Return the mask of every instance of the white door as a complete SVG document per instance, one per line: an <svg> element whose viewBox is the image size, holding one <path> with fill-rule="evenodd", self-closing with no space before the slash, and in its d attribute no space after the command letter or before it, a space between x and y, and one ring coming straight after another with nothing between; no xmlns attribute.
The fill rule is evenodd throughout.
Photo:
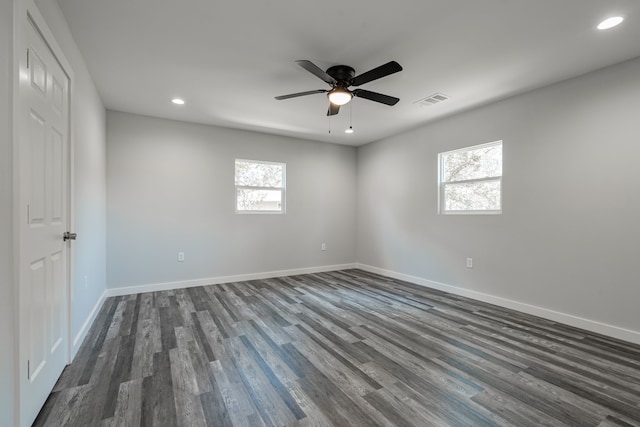
<svg viewBox="0 0 640 427"><path fill-rule="evenodd" d="M31 425L69 359L68 268L69 242L63 242L63 235L68 229L69 141L69 100L70 80L33 23L29 20L27 41L28 45L27 67L21 78L21 104L23 108L21 121L19 150L20 166L20 257L19 293L20 307L20 365L23 371L19 373L20 391L21 425Z"/></svg>

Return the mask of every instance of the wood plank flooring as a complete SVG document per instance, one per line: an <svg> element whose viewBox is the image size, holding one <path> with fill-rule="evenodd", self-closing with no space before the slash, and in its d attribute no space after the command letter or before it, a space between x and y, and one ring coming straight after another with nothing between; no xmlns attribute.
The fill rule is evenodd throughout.
<svg viewBox="0 0 640 427"><path fill-rule="evenodd" d="M640 347L525 314L357 270L341 271L226 284L108 298L73 363L66 368L37 419L36 426L454 426L640 426Z"/></svg>

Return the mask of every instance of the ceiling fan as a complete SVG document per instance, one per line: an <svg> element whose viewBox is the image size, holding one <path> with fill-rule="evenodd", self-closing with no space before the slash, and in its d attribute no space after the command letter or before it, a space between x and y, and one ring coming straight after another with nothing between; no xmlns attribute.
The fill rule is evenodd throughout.
<svg viewBox="0 0 640 427"><path fill-rule="evenodd" d="M327 93L328 100L330 101L327 116L337 115L341 106L347 103L354 97L358 97L392 106L398 102L399 98L394 97L375 92L359 89L349 90L349 86L359 86L374 80L384 77L402 70L402 67L394 60L354 77L355 71L352 67L344 65L339 65L333 66L324 71L310 61L306 60L297 60L296 63L303 68L316 76L331 86L329 90L321 89L290 94L275 97L276 100L282 100L291 98L319 93Z"/></svg>

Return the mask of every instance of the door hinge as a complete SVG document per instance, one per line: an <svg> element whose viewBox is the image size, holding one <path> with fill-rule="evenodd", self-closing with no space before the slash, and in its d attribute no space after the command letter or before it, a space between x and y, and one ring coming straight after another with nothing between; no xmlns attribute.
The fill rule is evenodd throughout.
<svg viewBox="0 0 640 427"><path fill-rule="evenodd" d="M30 380L30 360L28 360L27 363L27 379Z"/></svg>

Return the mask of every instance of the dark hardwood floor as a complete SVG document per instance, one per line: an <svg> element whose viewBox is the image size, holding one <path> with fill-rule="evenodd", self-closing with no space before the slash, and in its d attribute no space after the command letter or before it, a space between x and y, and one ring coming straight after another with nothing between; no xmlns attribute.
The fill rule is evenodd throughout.
<svg viewBox="0 0 640 427"><path fill-rule="evenodd" d="M227 284L108 298L73 363L67 367L35 423L39 426L421 426L640 426L640 347L506 309L357 270L342 271Z"/></svg>

